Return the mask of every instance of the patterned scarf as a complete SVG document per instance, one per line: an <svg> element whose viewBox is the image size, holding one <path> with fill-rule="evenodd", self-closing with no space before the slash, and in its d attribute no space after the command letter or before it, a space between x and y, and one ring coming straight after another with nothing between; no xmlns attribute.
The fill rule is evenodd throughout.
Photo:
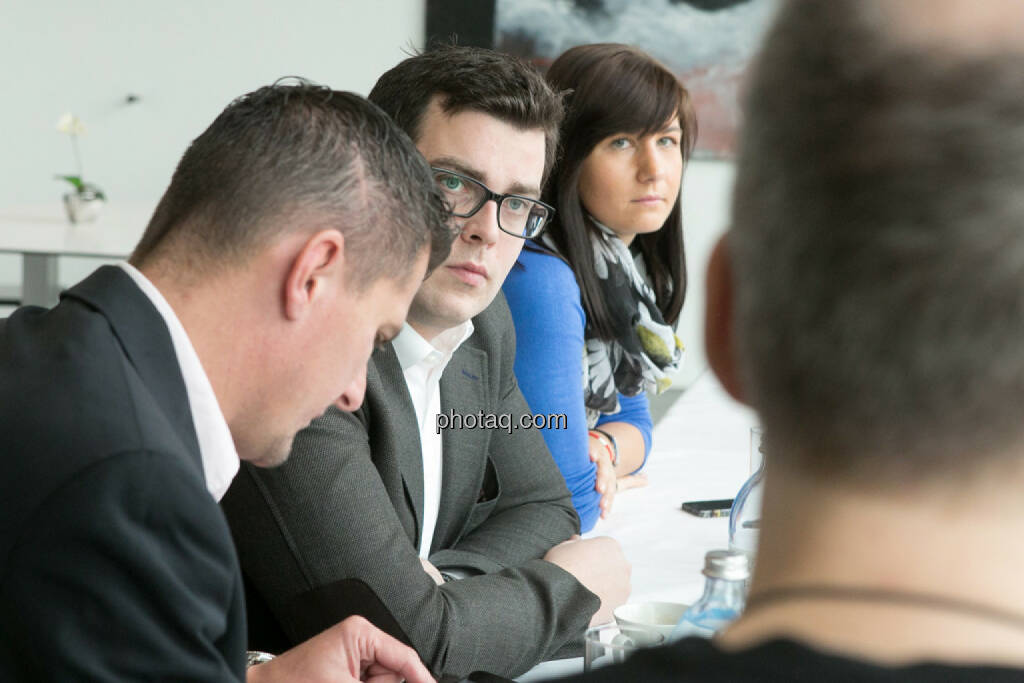
<svg viewBox="0 0 1024 683"><path fill-rule="evenodd" d="M589 426L593 426L601 414L613 414L620 410L617 392L633 397L643 391L654 394L664 391L672 382L667 373L676 371L681 363L684 347L671 326L666 324L656 304L655 295L628 248L613 231L590 217L598 230L592 241L595 268L603 298L609 311L613 329L617 330L617 338L607 341L598 338L589 320L585 332L583 372L584 399ZM548 234L539 237L544 245L559 254Z"/></svg>

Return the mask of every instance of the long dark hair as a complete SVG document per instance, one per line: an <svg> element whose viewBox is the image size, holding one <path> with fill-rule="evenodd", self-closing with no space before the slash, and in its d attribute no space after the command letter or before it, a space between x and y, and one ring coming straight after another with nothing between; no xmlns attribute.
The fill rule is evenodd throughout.
<svg viewBox="0 0 1024 683"><path fill-rule="evenodd" d="M696 120L688 92L669 70L641 50L623 44L590 44L571 48L553 62L545 77L555 90L566 91L566 114L562 125L560 154L544 191L544 200L557 207L557 214L547 231L572 268L581 291L582 304L593 332L602 339L610 340L618 337L600 289L594 263L590 235L597 230L580 202L578 187L582 163L600 141L615 133L632 133L644 136L659 131L674 113L678 115L682 132L680 150L685 166L696 137ZM683 240L681 202L678 198L664 225L656 232L637 235L634 241L643 256L662 317L672 326L677 321L684 301L687 281Z"/></svg>

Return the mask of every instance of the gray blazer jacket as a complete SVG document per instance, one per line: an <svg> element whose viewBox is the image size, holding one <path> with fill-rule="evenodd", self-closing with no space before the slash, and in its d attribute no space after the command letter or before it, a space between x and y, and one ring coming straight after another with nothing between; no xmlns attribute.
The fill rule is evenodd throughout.
<svg viewBox="0 0 1024 683"><path fill-rule="evenodd" d="M450 429L443 433L442 497L429 559L438 569L461 568L477 575L438 586L423 570L417 553L423 506L422 458L416 416L395 351L389 344L370 358L365 403L353 414L331 409L297 436L288 463L271 471L245 466L222 503L233 530L248 588L251 647L277 649L293 644L350 615L359 613L414 647L435 675L458 680L477 670L513 677L552 655L567 642L579 639L600 600L563 569L540 559L548 549L578 532L579 524L568 490L538 430ZM475 332L455 353L440 382L442 412L511 414L513 424L529 410L514 378L515 336L507 306L502 295L474 320Z"/></svg>

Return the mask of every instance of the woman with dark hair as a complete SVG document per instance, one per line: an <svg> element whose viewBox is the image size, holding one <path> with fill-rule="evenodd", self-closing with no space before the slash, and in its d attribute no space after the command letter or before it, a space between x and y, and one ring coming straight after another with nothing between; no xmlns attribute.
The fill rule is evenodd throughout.
<svg viewBox="0 0 1024 683"><path fill-rule="evenodd" d="M652 425L645 391L659 392L671 382L666 375L677 368L684 349L673 331L685 297L686 277L679 194L683 169L696 137L696 123L688 93L671 72L644 52L624 44L591 44L570 49L553 62L546 77L555 89L567 92L566 115L561 130L561 152L544 192L544 200L558 209L545 235L526 244L503 288L515 322L517 337L516 374L525 397L535 414L566 414L564 429L547 426L543 435L565 478L585 532L609 512L617 489L647 483L639 474L650 448Z"/></svg>

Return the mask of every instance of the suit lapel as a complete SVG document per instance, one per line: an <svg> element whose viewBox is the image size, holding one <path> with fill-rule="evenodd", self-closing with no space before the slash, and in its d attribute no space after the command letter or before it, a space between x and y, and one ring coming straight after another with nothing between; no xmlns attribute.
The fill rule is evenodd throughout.
<svg viewBox="0 0 1024 683"><path fill-rule="evenodd" d="M376 367L384 398L380 405L386 406L390 414L384 416L383 422L374 421L373 429L384 429L389 436L390 447L374 454L374 458L390 459L391 463L377 463L378 470L388 464L397 465L413 515L414 545L419 547L419 537L422 531L424 493L422 451L416 415L401 366L392 345L387 343L382 349L374 352L371 363ZM397 506L397 502L393 496L392 503Z"/></svg>
<svg viewBox="0 0 1024 683"><path fill-rule="evenodd" d="M439 514L431 549L449 544L460 531L480 493L479 488L487 458L487 446L490 436L489 431L478 426L472 429L445 429L442 434L442 488ZM442 375L440 386L440 409L445 415L472 416L475 421L481 413L487 414L493 409L488 400L488 383L486 353L474 345L475 340L472 336L455 353Z"/></svg>
<svg viewBox="0 0 1024 683"><path fill-rule="evenodd" d="M202 471L201 455L184 381L167 326L158 311L127 273L115 266L103 266L77 285L63 294L61 298L78 299L103 314L107 319L130 361L157 404Z"/></svg>

